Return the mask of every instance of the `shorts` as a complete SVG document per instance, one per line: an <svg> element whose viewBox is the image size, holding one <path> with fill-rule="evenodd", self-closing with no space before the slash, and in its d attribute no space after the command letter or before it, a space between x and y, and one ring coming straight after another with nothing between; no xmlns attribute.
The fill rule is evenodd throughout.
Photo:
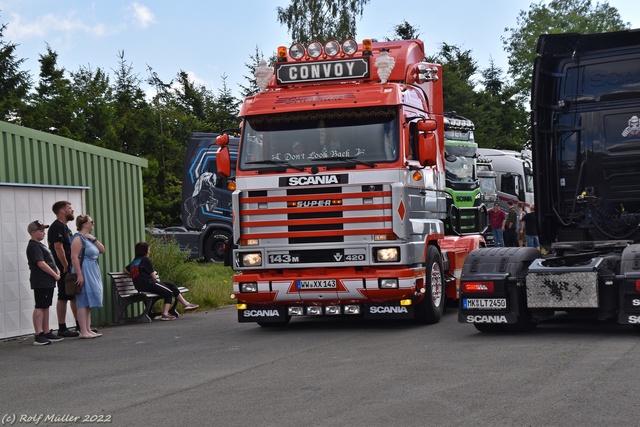
<svg viewBox="0 0 640 427"><path fill-rule="evenodd" d="M539 237L536 235L527 235L526 237L527 243L527 247L533 247L535 248L540 247Z"/></svg>
<svg viewBox="0 0 640 427"><path fill-rule="evenodd" d="M46 309L51 307L53 299L54 288L36 288L38 289L33 289L34 293L35 301L35 309Z"/></svg>
<svg viewBox="0 0 640 427"><path fill-rule="evenodd" d="M76 295L70 295L72 296L67 295L65 291L65 278L67 273L65 272L66 273L62 273L60 279L57 283L58 293L58 300L68 301L72 301L76 299Z"/></svg>

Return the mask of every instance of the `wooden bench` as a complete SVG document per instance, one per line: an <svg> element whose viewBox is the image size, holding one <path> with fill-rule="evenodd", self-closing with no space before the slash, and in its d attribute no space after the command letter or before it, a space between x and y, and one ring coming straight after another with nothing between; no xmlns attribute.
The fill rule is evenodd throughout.
<svg viewBox="0 0 640 427"><path fill-rule="evenodd" d="M154 293L146 292L140 292L134 287L131 276L126 272L112 272L108 273L112 280L112 299L114 308L120 325L130 321L136 321L151 322L156 317L162 315L162 312L156 312L152 311L155 303L160 300L164 299L164 297ZM173 298L173 304L168 313L178 317L180 316L176 309L178 303L177 298ZM179 287L181 295L188 292L188 288L184 287Z"/></svg>

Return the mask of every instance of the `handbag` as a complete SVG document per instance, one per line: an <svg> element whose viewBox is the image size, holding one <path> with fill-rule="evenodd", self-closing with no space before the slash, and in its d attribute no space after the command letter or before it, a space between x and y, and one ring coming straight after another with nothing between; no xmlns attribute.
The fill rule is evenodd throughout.
<svg viewBox="0 0 640 427"><path fill-rule="evenodd" d="M68 272L65 278L65 292L67 296L73 296L79 294L81 291L81 286L77 282L77 274Z"/></svg>
<svg viewBox="0 0 640 427"><path fill-rule="evenodd" d="M73 296L78 294L81 292L82 286L76 282L78 278L76 273L68 272L65 277L65 282L64 280L65 288L65 294L68 296ZM79 261L80 261L80 268L82 268L83 258L84 260L85 246L84 240L81 236L82 242L82 248Z"/></svg>

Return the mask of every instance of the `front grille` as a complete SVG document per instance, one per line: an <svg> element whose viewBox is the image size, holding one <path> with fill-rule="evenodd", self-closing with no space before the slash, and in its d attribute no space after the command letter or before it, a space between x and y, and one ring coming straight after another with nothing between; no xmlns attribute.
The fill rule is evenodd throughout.
<svg viewBox="0 0 640 427"><path fill-rule="evenodd" d="M391 190L389 186L329 186L289 189L280 188L266 191L248 191L240 194L241 239L273 239L274 243L300 244L307 243L341 243L357 236L392 233Z"/></svg>

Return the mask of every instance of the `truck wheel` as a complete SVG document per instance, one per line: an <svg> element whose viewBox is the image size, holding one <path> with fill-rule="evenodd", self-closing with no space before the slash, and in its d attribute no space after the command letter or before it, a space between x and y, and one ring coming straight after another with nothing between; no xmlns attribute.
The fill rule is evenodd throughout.
<svg viewBox="0 0 640 427"><path fill-rule="evenodd" d="M425 296L415 307L415 321L421 324L431 324L439 322L444 310L445 303L444 280L442 261L439 251L434 246L429 246L427 250L425 282L426 291Z"/></svg>
<svg viewBox="0 0 640 427"><path fill-rule="evenodd" d="M205 240L204 254L205 260L209 262L224 262L226 254L227 245L230 244L230 238L231 234L229 232L222 230L216 230Z"/></svg>

